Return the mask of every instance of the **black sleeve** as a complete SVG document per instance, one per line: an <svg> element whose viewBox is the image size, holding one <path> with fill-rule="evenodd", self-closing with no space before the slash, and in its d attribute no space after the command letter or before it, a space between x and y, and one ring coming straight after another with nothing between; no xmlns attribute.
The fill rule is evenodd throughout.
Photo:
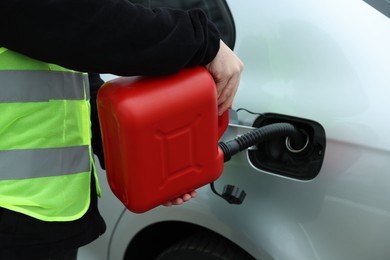
<svg viewBox="0 0 390 260"><path fill-rule="evenodd" d="M92 142L92 146L93 152L98 158L102 169L105 169L104 154L101 134L98 114L97 105L97 94L99 89L104 83L99 74L93 73L89 73L88 76L90 84L90 92L91 114L91 122Z"/></svg>
<svg viewBox="0 0 390 260"><path fill-rule="evenodd" d="M207 64L214 58L219 48L220 35L215 25L209 21L201 9L182 11L165 8L148 9L124 0L6 0L1 2L0 15L0 45L31 57L80 71L115 74L121 76L174 73L184 67Z"/></svg>

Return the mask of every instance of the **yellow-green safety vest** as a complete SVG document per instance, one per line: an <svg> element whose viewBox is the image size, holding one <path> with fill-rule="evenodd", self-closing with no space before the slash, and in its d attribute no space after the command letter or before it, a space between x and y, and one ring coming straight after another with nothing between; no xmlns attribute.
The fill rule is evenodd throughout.
<svg viewBox="0 0 390 260"><path fill-rule="evenodd" d="M89 92L89 86L87 74L74 71L52 64L41 62L5 48L0 48L0 207L25 214L44 221L70 221L78 219L87 211L90 201L90 185L93 162L91 143ZM97 182L97 192L100 197L100 189Z"/></svg>

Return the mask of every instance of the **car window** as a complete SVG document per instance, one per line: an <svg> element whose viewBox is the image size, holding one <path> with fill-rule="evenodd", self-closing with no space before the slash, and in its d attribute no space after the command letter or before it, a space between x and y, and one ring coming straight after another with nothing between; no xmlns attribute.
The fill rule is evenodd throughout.
<svg viewBox="0 0 390 260"><path fill-rule="evenodd" d="M206 14L210 20L214 22L218 28L220 32L222 40L232 49L233 49L235 41L235 29L234 24L229 8L224 0L162 0L131 0L132 3L139 4L143 5L150 8L161 7L176 8L184 10L195 8L199 8L203 10Z"/></svg>

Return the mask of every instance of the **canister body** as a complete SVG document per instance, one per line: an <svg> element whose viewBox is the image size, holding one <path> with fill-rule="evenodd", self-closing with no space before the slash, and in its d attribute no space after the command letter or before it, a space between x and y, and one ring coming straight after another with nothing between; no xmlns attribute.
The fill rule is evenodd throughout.
<svg viewBox="0 0 390 260"><path fill-rule="evenodd" d="M218 118L215 81L204 67L196 67L183 70L175 74L167 76L149 77L144 76L134 77L123 77L106 82L99 91L97 101L104 151L107 178L112 191L131 212L140 213L147 211L183 194L196 189L217 179L223 171L223 154L218 145L218 141L228 125L228 113Z"/></svg>

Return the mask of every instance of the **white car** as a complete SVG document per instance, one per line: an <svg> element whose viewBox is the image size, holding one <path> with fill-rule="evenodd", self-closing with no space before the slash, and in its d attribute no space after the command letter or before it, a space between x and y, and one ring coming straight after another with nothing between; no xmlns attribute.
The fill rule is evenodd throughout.
<svg viewBox="0 0 390 260"><path fill-rule="evenodd" d="M132 213L111 193L103 170L99 171L103 192L100 202L100 210L107 223L107 230L105 234L79 251L79 259L108 260L137 259L181 260L194 259L204 260L213 259L344 260L390 260L390 0L385 0L250 0L246 1L232 0L150 0L137 2L152 6L166 6L184 8L201 7L216 22L226 43L232 47L245 64L240 86L230 116L230 125L221 140L230 140L252 129L276 122L287 122L297 126L307 134L309 141L304 152L289 149L284 137L250 147L236 154L224 164L224 171L214 183L216 191L221 192L226 184L234 185L247 194L241 204L231 204L215 194L208 184L198 189L198 197L180 206L168 207L160 206L142 214Z"/></svg>

